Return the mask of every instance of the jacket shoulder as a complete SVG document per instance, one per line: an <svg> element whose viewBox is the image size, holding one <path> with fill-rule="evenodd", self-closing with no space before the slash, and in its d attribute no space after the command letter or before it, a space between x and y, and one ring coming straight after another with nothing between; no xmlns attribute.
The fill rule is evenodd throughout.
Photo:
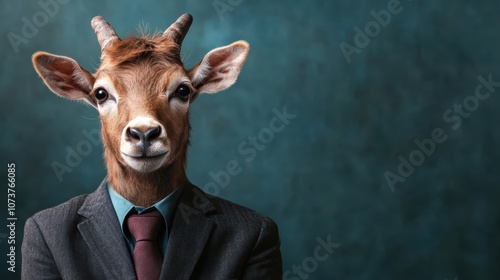
<svg viewBox="0 0 500 280"><path fill-rule="evenodd" d="M207 195L209 200L215 208L215 215L218 222L219 226L235 229L240 229L248 232L264 230L273 232L277 234L278 228L275 222L271 218L246 207L216 196Z"/></svg>
<svg viewBox="0 0 500 280"><path fill-rule="evenodd" d="M46 225L52 227L63 224L67 224L69 220L74 220L78 216L77 212L89 194L83 194L75 197L63 203L47 209L45 209L36 213L29 219L35 221L39 225Z"/></svg>
<svg viewBox="0 0 500 280"><path fill-rule="evenodd" d="M248 222L255 221L271 220L270 218L254 210L225 199L219 197L208 195L209 199L218 211L220 215L221 214L225 216L231 217L234 219L242 219L250 221Z"/></svg>

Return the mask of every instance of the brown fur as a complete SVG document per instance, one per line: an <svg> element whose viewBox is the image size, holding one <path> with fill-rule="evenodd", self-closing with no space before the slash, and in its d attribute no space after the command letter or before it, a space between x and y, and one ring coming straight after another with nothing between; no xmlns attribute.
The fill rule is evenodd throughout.
<svg viewBox="0 0 500 280"><path fill-rule="evenodd" d="M196 98L198 92L215 93L227 88L235 82L248 53L249 47L247 42L241 41L209 51L201 62L188 71L184 67L180 58L180 45L191 24L192 18L189 14L184 14L161 35L141 35L120 40L110 25L100 16L94 17L91 22L101 47L101 64L95 74L91 74L71 58L37 51L33 56L33 63L38 73L47 85L55 94L69 99L85 100L99 110L102 127L101 131L104 147L104 156L111 186L124 197L136 205L145 207L150 206L162 199L177 188L187 182L185 169L190 127L188 115L189 104ZM158 127L162 128L154 140L146 143L151 147L141 146L129 129L150 130ZM181 84L192 88L189 100L175 96L175 90ZM95 96L99 86L106 87L112 100L98 102ZM147 149L151 153L148 159L144 158Z"/></svg>
<svg viewBox="0 0 500 280"><path fill-rule="evenodd" d="M114 41L107 46L103 55L104 59L101 63L101 67L107 68L134 62L149 58L156 62L165 61L174 64L182 65L180 58L180 46L166 38L158 35L140 35L142 36L130 37L120 40Z"/></svg>
<svg viewBox="0 0 500 280"><path fill-rule="evenodd" d="M147 207L160 200L187 181L185 173L186 155L189 142L189 124L187 108L185 112L174 112L165 93L169 82L181 76L188 76L179 57L180 49L178 45L162 37L133 37L113 42L105 48L101 65L95 75L97 79L105 74L112 81L120 99L118 106L118 114L111 116L101 115L102 135L105 150L104 157L108 171L109 180L114 189L123 196L136 205ZM139 115L149 115L161 123L166 128L171 147L172 160L165 163L161 168L150 173L141 173L129 167L121 158L119 148L122 131L129 121Z"/></svg>

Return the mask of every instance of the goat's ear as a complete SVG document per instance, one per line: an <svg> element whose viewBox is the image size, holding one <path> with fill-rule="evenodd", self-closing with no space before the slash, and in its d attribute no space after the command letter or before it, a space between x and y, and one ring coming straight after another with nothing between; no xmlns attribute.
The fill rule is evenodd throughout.
<svg viewBox="0 0 500 280"><path fill-rule="evenodd" d="M214 49L205 55L202 61L190 70L189 69L188 74L194 87L200 92L211 93L215 93L225 89L232 85L236 80L245 61L249 51L249 44L244 41L238 41L226 46Z"/></svg>
<svg viewBox="0 0 500 280"><path fill-rule="evenodd" d="M32 61L35 69L48 87L57 95L68 99L75 100L83 99L95 107L97 107L96 102L89 95L92 90L93 85L95 81L94 77L74 60L68 57L55 55L44 52L37 52L32 56Z"/></svg>

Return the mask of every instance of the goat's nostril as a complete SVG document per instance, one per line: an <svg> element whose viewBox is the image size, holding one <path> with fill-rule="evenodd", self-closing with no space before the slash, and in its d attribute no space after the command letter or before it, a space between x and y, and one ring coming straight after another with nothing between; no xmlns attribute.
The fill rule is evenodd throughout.
<svg viewBox="0 0 500 280"><path fill-rule="evenodd" d="M131 141L136 142L149 142L154 140L159 137L161 133L161 129L160 126L156 126L158 127L151 128L147 130L144 132L141 130L137 128L128 128L127 130L127 134Z"/></svg>
<svg viewBox="0 0 500 280"><path fill-rule="evenodd" d="M145 141L151 141L159 137L161 133L161 129L160 126L156 126L158 127L151 128L147 130L144 134L144 137Z"/></svg>
<svg viewBox="0 0 500 280"><path fill-rule="evenodd" d="M142 141L144 138L144 134L141 130L134 128L128 128L127 130L127 134L132 141Z"/></svg>

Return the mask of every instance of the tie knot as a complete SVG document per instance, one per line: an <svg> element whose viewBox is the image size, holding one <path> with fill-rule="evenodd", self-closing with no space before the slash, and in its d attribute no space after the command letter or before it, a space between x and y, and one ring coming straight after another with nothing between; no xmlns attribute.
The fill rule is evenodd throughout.
<svg viewBox="0 0 500 280"><path fill-rule="evenodd" d="M127 220L127 224L130 231L136 240L136 242L143 241L153 241L157 240L158 235L164 224L164 219L160 212L156 210L141 214L134 214L129 216Z"/></svg>

